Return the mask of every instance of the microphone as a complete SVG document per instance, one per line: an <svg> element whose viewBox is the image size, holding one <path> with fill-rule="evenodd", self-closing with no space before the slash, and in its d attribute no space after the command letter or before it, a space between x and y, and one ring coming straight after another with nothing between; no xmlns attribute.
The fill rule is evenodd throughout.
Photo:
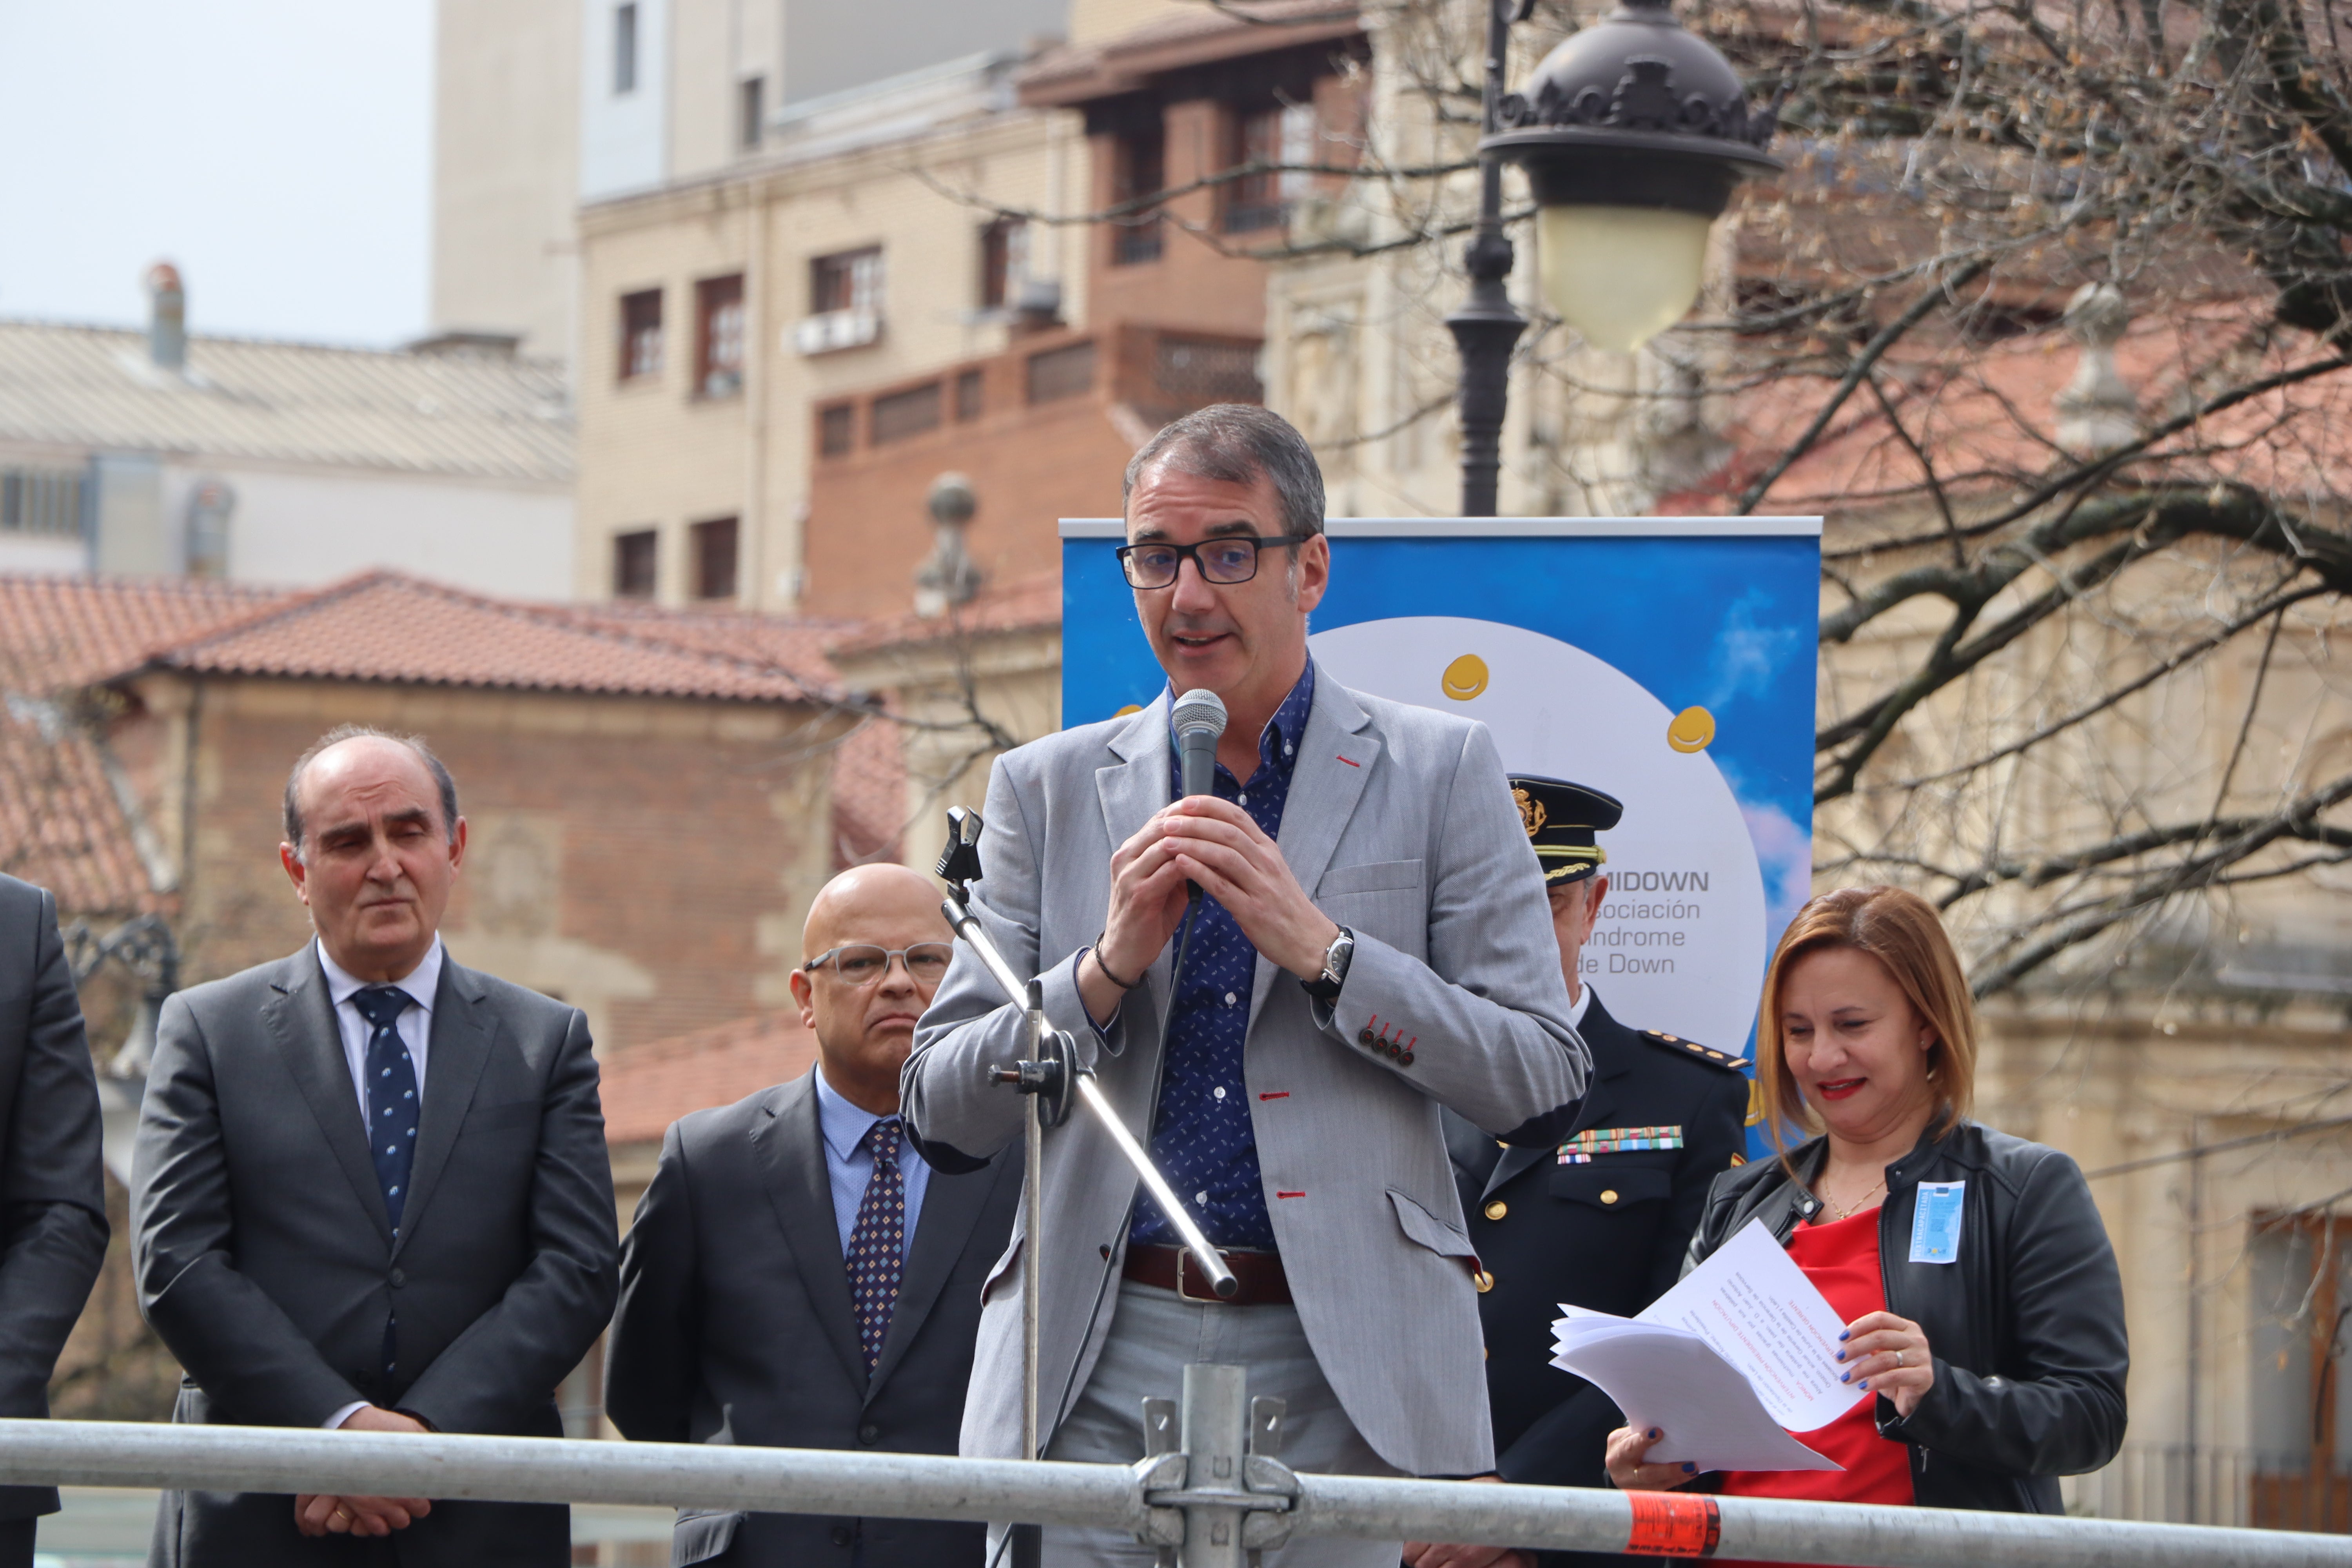
<svg viewBox="0 0 2352 1568"><path fill-rule="evenodd" d="M1213 794L1216 748L1228 721L1225 705L1214 692L1204 689L1185 693L1173 704L1172 723L1180 748L1181 792L1187 795ZM1198 883L1188 883L1188 905L1197 907L1203 894ZM1178 957L1178 971L1190 941L1192 921L1188 919Z"/></svg>
<svg viewBox="0 0 2352 1568"><path fill-rule="evenodd" d="M1186 692L1173 704L1172 723L1180 750L1181 787L1184 795L1213 794L1216 748L1228 722L1225 706L1214 692L1204 689Z"/></svg>

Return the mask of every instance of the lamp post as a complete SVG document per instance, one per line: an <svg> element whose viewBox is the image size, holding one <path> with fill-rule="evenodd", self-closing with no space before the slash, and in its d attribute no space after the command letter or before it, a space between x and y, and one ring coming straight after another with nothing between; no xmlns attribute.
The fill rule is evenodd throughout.
<svg viewBox="0 0 2352 1568"><path fill-rule="evenodd" d="M1609 16L1564 41L1538 65L1526 94L1504 90L1509 26L1527 17L1534 0L1487 0L1479 213L1464 258L1472 284L1465 305L1445 320L1461 354L1460 411L1464 515L1494 516L1510 354L1525 325L1505 288L1515 257L1501 219L1501 167L1506 161L1524 166L1539 211L1540 283L1547 304L1595 347L1630 352L1683 317L1699 293L1708 231L1740 176L1783 167L1764 151L1777 124L1773 109L1751 116L1738 73L1711 45L1683 28L1664 0L1625 0Z"/></svg>

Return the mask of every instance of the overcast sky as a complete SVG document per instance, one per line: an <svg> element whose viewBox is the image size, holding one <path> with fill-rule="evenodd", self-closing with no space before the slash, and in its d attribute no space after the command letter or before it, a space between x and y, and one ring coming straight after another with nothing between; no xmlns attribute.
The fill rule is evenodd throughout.
<svg viewBox="0 0 2352 1568"><path fill-rule="evenodd" d="M137 325L147 316L142 274L159 258L178 263L189 291L189 326L194 331L386 345L420 334L427 320L433 0L0 0L0 317Z"/></svg>

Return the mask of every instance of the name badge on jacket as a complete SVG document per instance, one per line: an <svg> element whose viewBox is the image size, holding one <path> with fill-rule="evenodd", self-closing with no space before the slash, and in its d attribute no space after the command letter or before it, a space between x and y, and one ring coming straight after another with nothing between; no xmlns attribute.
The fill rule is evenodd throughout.
<svg viewBox="0 0 2352 1568"><path fill-rule="evenodd" d="M1912 1263L1954 1264L1961 1234L1966 1182L1921 1184L1917 1189L1908 1259Z"/></svg>

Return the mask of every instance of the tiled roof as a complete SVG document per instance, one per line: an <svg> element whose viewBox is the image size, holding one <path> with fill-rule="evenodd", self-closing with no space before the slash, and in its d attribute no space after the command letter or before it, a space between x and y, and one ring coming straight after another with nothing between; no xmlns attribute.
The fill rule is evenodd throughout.
<svg viewBox="0 0 2352 1568"><path fill-rule="evenodd" d="M2049 332L1963 351L1928 341L1885 361L1887 388L1911 436L1934 456L1947 494L1979 496L2007 493L2076 461L2055 447L2055 398L2074 374L2081 354L2070 338ZM2352 384L2331 375L2250 399L2158 446L2168 473L2179 479L2233 480L2273 491L2341 495L2352 490L2352 450L2340 433L2352 429ZM2306 345L2291 340L2249 350L2249 311L2225 301L2137 320L2116 348L2118 370L2137 395L2145 423L2170 417L2198 399L2287 369L2309 357ZM1849 514L1892 503L1922 504L1926 477L1916 456L1874 400L1857 394L1842 408L1822 437L1774 486L1759 512ZM1731 434L1738 452L1733 462L1702 487L1660 499L1660 513L1721 512L1810 424L1828 395L1830 381L1809 384L1770 379L1738 395Z"/></svg>
<svg viewBox="0 0 2352 1568"><path fill-rule="evenodd" d="M831 775L835 866L841 868L898 858L905 829L908 794L902 728L887 718L870 718L838 744L833 755Z"/></svg>
<svg viewBox="0 0 2352 1568"><path fill-rule="evenodd" d="M89 731L59 703L12 689L0 695L0 871L50 889L66 915L129 914L153 907L156 893L142 863L131 818L108 779L101 753Z"/></svg>
<svg viewBox="0 0 2352 1568"><path fill-rule="evenodd" d="M757 1016L619 1052L602 1066L601 1087L607 1141L610 1145L657 1142L675 1121L697 1110L733 1103L766 1087L801 1076L817 1058L816 1037L792 1015L779 1013Z"/></svg>
<svg viewBox="0 0 2352 1568"><path fill-rule="evenodd" d="M101 744L79 713L80 691L154 667L226 674L822 705L845 701L824 647L857 624L628 605L554 605L498 600L380 570L319 590L290 592L189 580L0 575L0 870L51 886L72 910L144 909L153 900L131 816L107 773ZM906 795L899 726L872 719L828 742L836 866L895 856Z"/></svg>
<svg viewBox="0 0 2352 1568"><path fill-rule="evenodd" d="M985 589L971 602L938 617L909 615L872 622L831 642L830 651L845 657L933 645L961 637L1058 628L1062 616L1061 578L1057 571L1035 575Z"/></svg>
<svg viewBox="0 0 2352 1568"><path fill-rule="evenodd" d="M845 618L782 617L722 608L679 609L631 601L613 601L566 607L581 622L627 635L646 637L734 659L799 672L814 679L830 679L825 651L831 643L856 631L861 623Z"/></svg>
<svg viewBox="0 0 2352 1568"><path fill-rule="evenodd" d="M0 321L0 440L92 448L133 449L404 472L462 475L567 485L574 473L574 426L562 366L552 363L475 353L389 352L202 336L189 338L185 375L154 368L141 331Z"/></svg>
<svg viewBox="0 0 2352 1568"><path fill-rule="evenodd" d="M285 597L285 591L191 579L0 575L0 684L19 691L47 693L96 683L141 662L150 648L185 638Z"/></svg>
<svg viewBox="0 0 2352 1568"><path fill-rule="evenodd" d="M806 701L824 693L830 671L797 675L771 661L707 649L597 611L496 599L379 569L318 590L294 594L185 640L151 649L148 663L193 672L760 701Z"/></svg>

